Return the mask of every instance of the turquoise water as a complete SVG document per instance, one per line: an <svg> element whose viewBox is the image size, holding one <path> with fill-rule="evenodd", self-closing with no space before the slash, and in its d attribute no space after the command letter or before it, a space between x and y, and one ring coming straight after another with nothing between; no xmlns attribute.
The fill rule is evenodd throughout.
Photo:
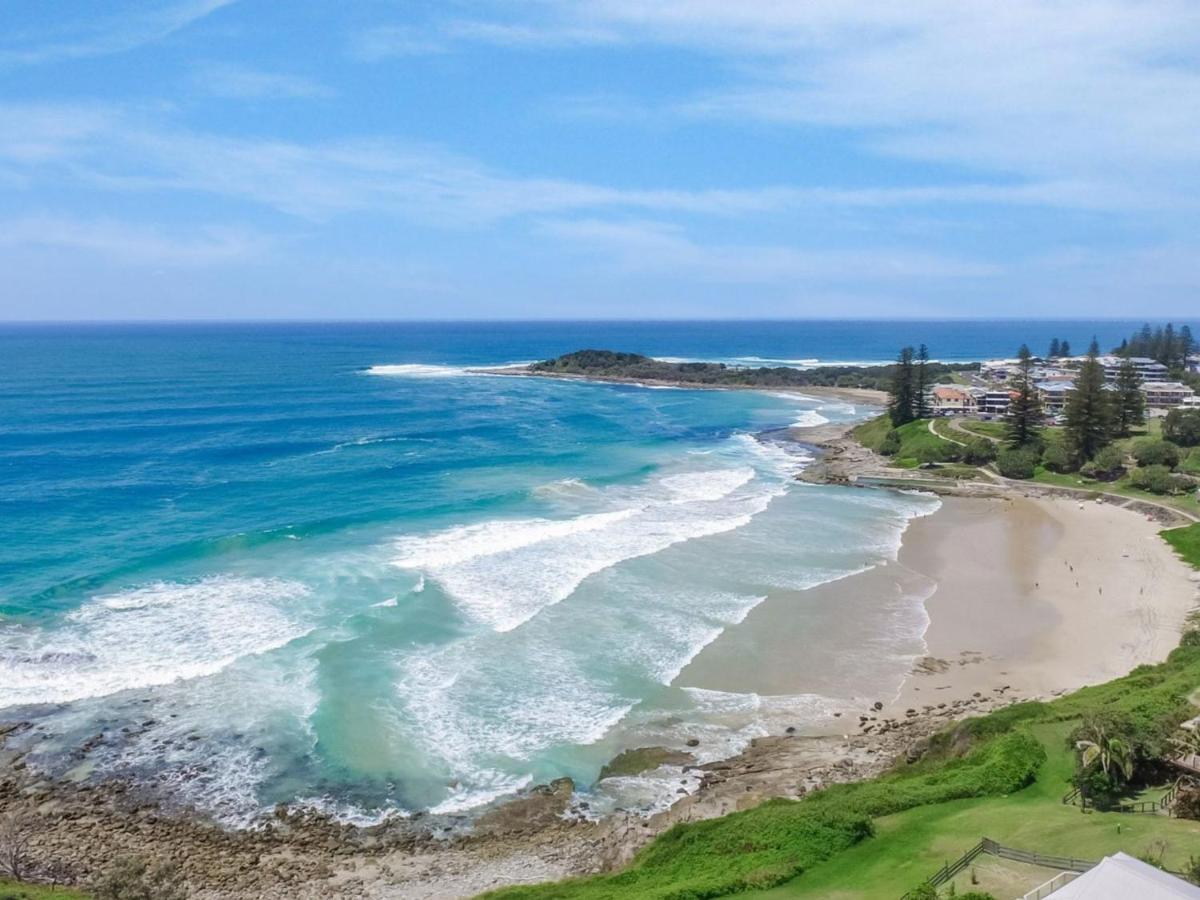
<svg viewBox="0 0 1200 900"><path fill-rule="evenodd" d="M39 766L81 777L127 776L237 823L281 801L318 804L354 819L421 810L457 815L533 782L570 774L585 791L604 762L620 747L703 737L703 753L720 756L774 725L773 717L814 724L855 700L894 685L921 643L921 598L901 598L846 633L812 634L813 648L854 656L869 642L854 683L816 688L799 675L794 694L768 698L694 689L677 678L688 661L770 596L804 607L804 590L893 557L907 521L935 507L929 498L801 485L791 477L808 459L803 448L770 436L789 424L860 418L871 410L785 395L641 388L471 375L463 367L521 362L591 345L686 358L857 359L886 357L905 329L945 334L944 358L1008 353L1016 324L559 324L488 325L317 325L11 327L0 333L0 716L36 723L23 738ZM594 805L655 806L679 788L678 771L624 781L589 795ZM1044 333L1085 343L1095 325L1039 323L1029 341ZM73 751L98 734L86 773Z"/></svg>

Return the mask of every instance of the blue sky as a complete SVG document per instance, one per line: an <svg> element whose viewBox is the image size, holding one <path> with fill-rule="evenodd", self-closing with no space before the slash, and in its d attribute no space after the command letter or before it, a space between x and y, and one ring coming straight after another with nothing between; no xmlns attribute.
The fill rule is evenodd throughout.
<svg viewBox="0 0 1200 900"><path fill-rule="evenodd" d="M1139 0L961 2L789 0L528 0L316 2L312 0L5 0L0 12L0 319L1030 316L1164 317L1191 314L1200 302L1200 3Z"/></svg>

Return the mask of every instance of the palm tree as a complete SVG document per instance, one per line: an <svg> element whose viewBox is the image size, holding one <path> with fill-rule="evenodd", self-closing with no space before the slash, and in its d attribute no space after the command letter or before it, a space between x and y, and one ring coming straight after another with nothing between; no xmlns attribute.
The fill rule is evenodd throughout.
<svg viewBox="0 0 1200 900"><path fill-rule="evenodd" d="M1123 738L1108 735L1103 724L1094 723L1089 726L1092 739L1083 739L1076 741L1076 748L1080 753L1081 769L1086 770L1096 765L1107 775L1116 781L1121 780L1127 781L1133 776L1134 766L1134 756L1133 749Z"/></svg>

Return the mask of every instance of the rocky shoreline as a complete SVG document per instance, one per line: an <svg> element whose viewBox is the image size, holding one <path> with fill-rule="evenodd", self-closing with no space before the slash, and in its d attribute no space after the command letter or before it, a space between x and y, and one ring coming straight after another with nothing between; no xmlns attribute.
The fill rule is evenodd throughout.
<svg viewBox="0 0 1200 900"><path fill-rule="evenodd" d="M595 821L568 778L534 787L482 814L469 830L450 830L427 816L395 817L371 827L346 824L311 809L278 808L268 820L243 830L223 828L195 811L169 806L137 785L118 781L92 783L49 778L28 765L23 751L4 743L30 726L23 722L0 723L0 817L19 818L29 835L29 856L36 870L84 886L121 856L137 856L152 864L166 862L177 865L191 896L213 900L240 898L460 898L507 885L543 881L610 870L624 864L651 839L677 823L717 817L776 797L799 798L826 785L864 779L921 756L926 737L960 717L999 708L1018 699L1008 685L999 684L960 699L896 711L879 701L860 711L842 711L840 734L804 735L793 728L755 740L735 757L697 765L688 750L660 747L628 748L609 763L603 774L628 775L663 766L674 767L697 787L654 816L624 810ZM882 460L851 438L847 425L790 430L790 438L818 447L821 456L800 475L807 481L847 483L884 465ZM926 657L912 671L913 683L944 673L951 663ZM78 750L85 762L88 746Z"/></svg>
<svg viewBox="0 0 1200 900"><path fill-rule="evenodd" d="M685 768L700 775L700 787L661 813L647 817L624 811L594 822L578 807L569 778L533 788L480 817L471 833L441 838L419 818L394 818L369 828L341 823L322 813L282 807L257 827L240 830L223 828L197 813L170 809L135 785L115 780L93 784L51 779L27 766L23 753L5 750L3 740L29 726L20 722L0 724L0 817L20 822L29 839L28 857L33 875L86 886L122 856L175 865L188 886L188 896L218 900L237 898L463 898L496 887L610 870L625 863L652 838L677 823L707 819L749 807L774 796L797 798L826 785L869 778L896 763L920 757L924 738L961 715L996 708L1013 700L1001 687L994 694L888 717L881 701L848 721L845 736L804 736L794 732L760 738L733 758Z"/></svg>

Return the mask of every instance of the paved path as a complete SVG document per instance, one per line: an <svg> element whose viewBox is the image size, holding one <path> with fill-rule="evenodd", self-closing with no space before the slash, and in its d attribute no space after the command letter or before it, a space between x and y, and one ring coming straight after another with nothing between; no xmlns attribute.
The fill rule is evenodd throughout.
<svg viewBox="0 0 1200 900"><path fill-rule="evenodd" d="M931 434L940 439L963 447L967 446L966 442L954 439L937 431L934 426L936 421L948 421L953 422L953 419L938 419L932 418L928 420L928 428Z"/></svg>

